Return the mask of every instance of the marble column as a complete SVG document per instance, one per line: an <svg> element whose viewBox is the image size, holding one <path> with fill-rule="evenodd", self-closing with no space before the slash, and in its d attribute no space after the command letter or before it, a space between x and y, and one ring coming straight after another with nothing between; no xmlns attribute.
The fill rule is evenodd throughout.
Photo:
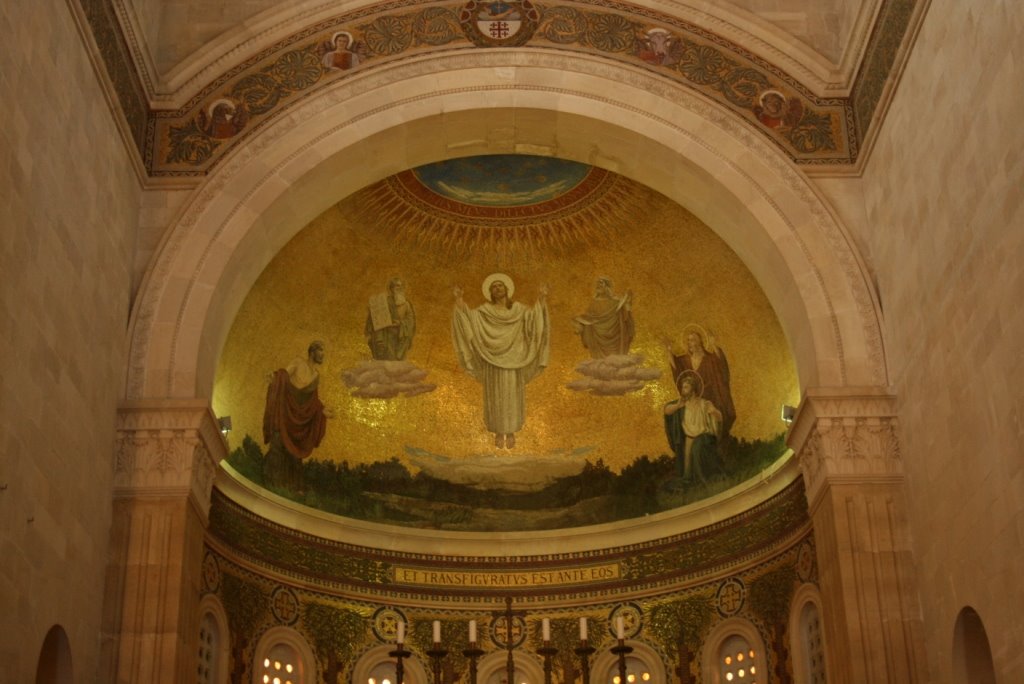
<svg viewBox="0 0 1024 684"><path fill-rule="evenodd" d="M816 542L829 684L908 684L929 681L922 640L923 623L907 517L907 507L894 397L882 389L871 388L808 389L786 439L796 454L802 468Z"/></svg>
<svg viewBox="0 0 1024 684"><path fill-rule="evenodd" d="M218 462L226 456L226 444L207 400L152 400L122 405L118 412L113 513L101 650L107 681L123 684L168 684L195 680L203 542L208 519L212 486Z"/></svg>

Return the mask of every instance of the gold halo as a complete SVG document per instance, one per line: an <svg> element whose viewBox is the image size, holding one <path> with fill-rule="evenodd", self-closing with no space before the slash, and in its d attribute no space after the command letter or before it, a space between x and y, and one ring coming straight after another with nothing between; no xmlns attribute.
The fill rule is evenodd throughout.
<svg viewBox="0 0 1024 684"><path fill-rule="evenodd" d="M345 36L347 40L347 44L345 50L351 47L353 43L353 38L352 34L346 31L340 31L333 34L331 40L331 45L336 49L338 49L338 45L337 40L339 36Z"/></svg>
<svg viewBox="0 0 1024 684"><path fill-rule="evenodd" d="M702 348L706 351L713 351L709 349L710 343L710 336L707 330L698 324L690 323L683 328L682 335L683 348L688 350L688 345L686 344L687 338L690 332L694 332L700 336Z"/></svg>
<svg viewBox="0 0 1024 684"><path fill-rule="evenodd" d="M681 372L676 378L676 382L677 388L681 386L683 379L688 377L694 379L696 393L698 397L703 397L704 384L703 380L699 374L695 371L688 369Z"/></svg>
<svg viewBox="0 0 1024 684"><path fill-rule="evenodd" d="M500 280L505 284L508 298L511 299L515 290L514 284L511 278L504 273L496 272L486 277L483 282L482 287L482 292L486 301L491 301L490 288L493 282Z"/></svg>
<svg viewBox="0 0 1024 684"><path fill-rule="evenodd" d="M214 110L218 104L224 103L230 106L233 113L237 110L237 106L235 102L227 98L218 98L211 103L207 109L207 112L210 118L212 118Z"/></svg>
<svg viewBox="0 0 1024 684"><path fill-rule="evenodd" d="M758 103L763 106L765 97L771 94L777 95L785 101L787 100L784 94L778 90L774 89L768 89L761 92L758 98Z"/></svg>

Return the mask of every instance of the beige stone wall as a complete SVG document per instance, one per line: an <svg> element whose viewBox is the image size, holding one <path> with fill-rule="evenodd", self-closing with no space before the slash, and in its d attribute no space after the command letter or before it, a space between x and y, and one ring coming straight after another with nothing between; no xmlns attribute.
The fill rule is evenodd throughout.
<svg viewBox="0 0 1024 684"><path fill-rule="evenodd" d="M845 46L845 39L852 26L857 10L866 1L839 2L835 0L823 0L809 4L806 0L732 0L734 4L751 12L766 22L783 30L835 63L839 61Z"/></svg>
<svg viewBox="0 0 1024 684"><path fill-rule="evenodd" d="M165 74L180 62L224 32L234 28L263 11L281 5L280 0L161 0L159 26L158 39L153 50L155 66L160 74ZM136 4L153 5L156 0L134 0Z"/></svg>
<svg viewBox="0 0 1024 684"><path fill-rule="evenodd" d="M933 682L948 682L955 620L960 608L973 605L984 622L992 648L998 681L1018 681L1024 664L1024 638L1019 611L1024 604L1024 462L1021 441L1024 436L1024 369L1020 348L1024 335L1024 159L1024 128L1020 124L1024 70L1024 5L1017 0L994 0L985 3L933 0L863 179L867 226L859 230L871 253L884 309L888 357L899 405L901 433L928 648Z"/></svg>
<svg viewBox="0 0 1024 684"><path fill-rule="evenodd" d="M93 682L98 649L104 567L109 536L115 411L123 376L133 228L137 213L138 183L70 11L64 2L16 2L0 2L0 60L4 65L0 85L0 257L0 488L0 622L2 681L32 682L44 636L53 624L62 624L69 638L76 681Z"/></svg>

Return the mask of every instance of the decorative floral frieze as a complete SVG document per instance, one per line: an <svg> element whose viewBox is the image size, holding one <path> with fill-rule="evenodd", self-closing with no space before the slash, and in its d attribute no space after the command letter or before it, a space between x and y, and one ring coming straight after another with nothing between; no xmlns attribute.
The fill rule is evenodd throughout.
<svg viewBox="0 0 1024 684"><path fill-rule="evenodd" d="M124 406L119 410L114 461L115 493L120 496L132 496L146 494L191 494L204 511L208 510L217 463L225 456L226 448L213 416L206 406L193 404L170 406L154 404Z"/></svg>
<svg viewBox="0 0 1024 684"><path fill-rule="evenodd" d="M588 51L676 72L673 76L739 112L802 165L831 165L856 163L862 142L879 125L871 119L898 69L921 4L918 0L883 0L851 96L819 100L810 96L810 90L778 67L752 55L720 35L653 10L629 3L582 0L573 4L539 5L524 1L500 3L518 12L518 16L492 16L494 3L471 2L416 7L416 0L400 0L362 8L303 29L221 75L178 111L164 111L147 106L147 95L155 97L151 75L135 67L141 51L136 35L123 29L116 16L126 14L123 0L76 0L82 17L93 34L102 62L147 170L151 176L204 176L225 152L260 126L259 118L224 85L243 75L242 93L279 113L295 100L294 95L331 82L329 76L354 69L363 62L382 64L381 58L407 58L416 51L553 45L560 50ZM290 71L281 79L280 68L290 69L294 60L312 82L298 89Z"/></svg>
<svg viewBox="0 0 1024 684"><path fill-rule="evenodd" d="M883 392L857 392L839 391L834 394L811 392L805 398L787 441L797 454L805 477L809 498L813 500L825 481L900 480L903 472L894 397Z"/></svg>
<svg viewBox="0 0 1024 684"><path fill-rule="evenodd" d="M706 96L741 116L782 148L794 161L809 163L850 163L856 159L857 145L852 124L853 114L848 98L815 98L803 85L774 66L710 32L665 15L647 12L623 3L535 6L529 2L505 3L507 16L493 17L494 4L471 2L462 4L422 6L397 3L364 8L300 31L224 74L176 111L155 112L146 160L152 175L184 176L205 174L228 150L317 89L388 64L418 56L497 47L532 47L574 52L591 61L594 56L654 72Z"/></svg>

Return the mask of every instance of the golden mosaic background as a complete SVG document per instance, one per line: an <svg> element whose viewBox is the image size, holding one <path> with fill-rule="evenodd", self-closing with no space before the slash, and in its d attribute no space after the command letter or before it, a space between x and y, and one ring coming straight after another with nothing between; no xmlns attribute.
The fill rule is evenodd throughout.
<svg viewBox="0 0 1024 684"><path fill-rule="evenodd" d="M661 407L676 396L662 339L680 340L685 325L695 322L713 331L729 360L737 419L731 433L740 439L771 438L783 431L779 407L798 404L798 383L786 339L766 297L742 262L711 230L683 208L647 188L620 178L628 192L617 200L630 206L631 224L596 231L571 248L541 254L462 254L439 248L438 241L408 239L408 215L399 226L373 219L373 188L354 194L319 216L280 251L255 284L238 313L220 358L213 403L216 414L232 416L231 449L239 446L247 433L260 442L267 375L305 353L312 339L326 342L326 360L321 369L320 398L337 413L313 458L358 463L398 457L415 473L420 467L407 457L406 446L453 460L494 455L493 437L483 425L480 385L458 367L451 340L452 286L461 285L470 308L481 303L480 282L497 269L513 276L518 301L533 304L542 283L548 284L552 329L550 366L527 386L527 420L514 449L499 451L504 463L542 461L601 459L616 471L644 453L652 457L668 452ZM567 383L581 377L573 367L589 357L570 323L590 302L596 276L611 276L617 294L633 289L636 336L631 350L646 357L645 365L662 369L662 377L636 392L620 397L593 396L566 389ZM368 297L383 291L391 276L402 276L417 317L416 335L406 360L430 372L424 381L438 385L434 392L385 400L352 397L341 373L371 358L363 336Z"/></svg>

